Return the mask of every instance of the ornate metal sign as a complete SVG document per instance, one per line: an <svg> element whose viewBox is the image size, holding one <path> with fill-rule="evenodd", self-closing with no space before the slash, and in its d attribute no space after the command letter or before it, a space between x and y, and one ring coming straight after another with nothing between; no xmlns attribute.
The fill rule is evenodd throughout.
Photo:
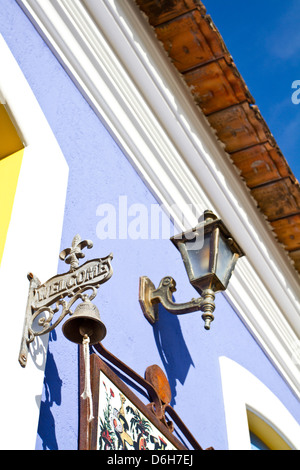
<svg viewBox="0 0 300 470"><path fill-rule="evenodd" d="M58 300L68 295L72 291L78 288L82 289L86 287L96 286L108 280L111 275L111 269L110 265L111 255L109 257L102 259L97 259L89 261L79 268L74 271L55 276L47 281L42 285L41 285L34 290L34 298L32 306L35 310L52 304Z"/></svg>
<svg viewBox="0 0 300 470"><path fill-rule="evenodd" d="M111 263L113 255L111 254L104 258L99 258L88 261L80 267L79 259L86 257L81 249L87 248L89 249L93 247L92 241L88 240L82 241L80 236L76 235L73 240L71 248L67 248L60 253L60 259L70 265L70 269L67 273L55 276L51 278L42 285L38 278L31 273L27 274L30 282L28 299L22 339L19 357L19 361L22 367L25 367L27 362L29 344L33 342L34 338L50 332L63 320L66 315L72 315L71 307L78 299L87 300L85 299L93 300L97 294L97 290L99 286L109 280L113 274ZM54 316L60 309L62 306L62 311L58 319L53 324L52 321ZM89 295L84 292L92 289L92 294ZM70 297L69 303L65 299L65 297Z"/></svg>

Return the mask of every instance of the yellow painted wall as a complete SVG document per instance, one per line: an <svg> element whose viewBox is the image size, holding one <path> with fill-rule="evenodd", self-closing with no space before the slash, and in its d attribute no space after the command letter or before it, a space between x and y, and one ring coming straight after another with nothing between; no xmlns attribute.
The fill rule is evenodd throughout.
<svg viewBox="0 0 300 470"><path fill-rule="evenodd" d="M2 104L0 107L0 159L7 156L12 154L23 148L24 146L14 126L4 105Z"/></svg>
<svg viewBox="0 0 300 470"><path fill-rule="evenodd" d="M247 415L249 426L250 431L252 431L261 441L265 443L267 447L271 450L291 450L290 446L287 443L276 431L261 418L254 413L247 409Z"/></svg>
<svg viewBox="0 0 300 470"><path fill-rule="evenodd" d="M12 209L18 181L24 150L22 142L18 135L16 130L11 121L4 105L0 105L0 265L2 258L8 229L11 217Z"/></svg>

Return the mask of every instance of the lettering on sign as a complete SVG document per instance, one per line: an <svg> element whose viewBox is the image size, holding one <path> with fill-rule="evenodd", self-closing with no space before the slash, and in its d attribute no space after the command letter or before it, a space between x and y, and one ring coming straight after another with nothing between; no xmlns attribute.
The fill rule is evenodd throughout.
<svg viewBox="0 0 300 470"><path fill-rule="evenodd" d="M109 255L108 257L101 259L101 258L92 260L87 262L75 271L55 276L34 290L34 299L32 304L32 308L37 309L53 303L69 294L74 292L78 288L82 288L86 286L94 286L106 282L112 275L111 260L113 255Z"/></svg>

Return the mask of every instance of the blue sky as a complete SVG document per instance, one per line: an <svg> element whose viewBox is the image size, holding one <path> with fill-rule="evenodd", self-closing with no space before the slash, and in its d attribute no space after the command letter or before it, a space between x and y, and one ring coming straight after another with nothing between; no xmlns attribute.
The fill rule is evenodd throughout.
<svg viewBox="0 0 300 470"><path fill-rule="evenodd" d="M300 85L300 0L250 0L202 0L221 34L236 64L270 129L297 179L300 181L300 94L296 92ZM299 104L293 104L292 96L295 92ZM299 79L299 84L296 89L292 89L292 83Z"/></svg>

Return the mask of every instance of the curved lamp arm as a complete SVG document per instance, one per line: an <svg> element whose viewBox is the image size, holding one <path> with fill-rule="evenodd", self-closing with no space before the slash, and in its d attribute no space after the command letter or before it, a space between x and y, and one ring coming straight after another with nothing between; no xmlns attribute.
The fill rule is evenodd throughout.
<svg viewBox="0 0 300 470"><path fill-rule="evenodd" d="M157 290L151 280L145 276L140 277L139 296L139 301L144 315L151 324L158 322L158 305L160 304L169 312L176 315L180 315L197 311L202 311L203 313L202 317L205 323L205 329L210 329L210 324L214 318L213 313L215 309L215 305L214 301L215 297L213 290L209 289L203 291L201 297L190 301L186 303L177 303L172 300L172 295L176 290L176 281L170 276L165 277L161 280Z"/></svg>

